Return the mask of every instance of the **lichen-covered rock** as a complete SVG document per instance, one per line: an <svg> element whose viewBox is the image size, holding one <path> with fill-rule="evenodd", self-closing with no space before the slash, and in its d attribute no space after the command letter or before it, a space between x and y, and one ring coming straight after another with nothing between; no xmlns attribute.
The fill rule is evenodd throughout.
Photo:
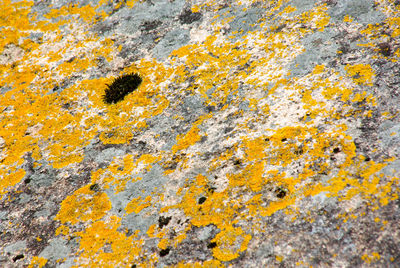
<svg viewBox="0 0 400 268"><path fill-rule="evenodd" d="M1 0L0 5L0 223L0 267L129 267L204 266L208 267L315 266L371 266L400 267L399 199L400 153L400 3L396 0L301 1L297 0L206 0L52 1L19 1ZM137 74L143 79L135 90L123 90L117 101L104 102L105 92L114 79L125 74Z"/></svg>

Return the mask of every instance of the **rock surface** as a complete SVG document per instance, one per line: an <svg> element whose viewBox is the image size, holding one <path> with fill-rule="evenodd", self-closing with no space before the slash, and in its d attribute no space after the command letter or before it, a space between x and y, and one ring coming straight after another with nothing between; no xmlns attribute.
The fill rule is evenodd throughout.
<svg viewBox="0 0 400 268"><path fill-rule="evenodd" d="M215 0L184 0L73 1L0 1L0 210L0 267L129 267L204 266L208 267L319 266L350 267L365 266L400 267L400 201L399 197L400 155L400 2L396 0L279 0L247 0L237 1ZM117 103L105 104L102 97L108 85L119 75L137 73L144 79L139 88Z"/></svg>

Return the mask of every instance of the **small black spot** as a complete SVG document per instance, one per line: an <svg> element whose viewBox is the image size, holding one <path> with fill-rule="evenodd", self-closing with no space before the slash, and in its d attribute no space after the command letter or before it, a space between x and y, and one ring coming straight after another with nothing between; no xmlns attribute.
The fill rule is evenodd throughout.
<svg viewBox="0 0 400 268"><path fill-rule="evenodd" d="M162 250L161 249L160 253L159 253L161 257L163 257L169 254L170 250L170 248L167 248Z"/></svg>
<svg viewBox="0 0 400 268"><path fill-rule="evenodd" d="M282 24L278 26L278 27L273 31L277 33L282 31L287 25L286 24Z"/></svg>
<svg viewBox="0 0 400 268"><path fill-rule="evenodd" d="M69 58L66 62L70 63L74 61L76 58L74 55L73 57Z"/></svg>
<svg viewBox="0 0 400 268"><path fill-rule="evenodd" d="M400 198L398 199L395 201L394 201L397 205L399 208L400 206Z"/></svg>
<svg viewBox="0 0 400 268"><path fill-rule="evenodd" d="M269 138L265 138L265 139L263 140L267 142L271 140Z"/></svg>
<svg viewBox="0 0 400 268"><path fill-rule="evenodd" d="M207 246L207 248L212 249L210 248L215 248L217 245L217 243L215 242L210 242Z"/></svg>
<svg viewBox="0 0 400 268"><path fill-rule="evenodd" d="M160 216L158 220L159 226L160 229L167 225L168 225L168 224L170 221L172 217L168 217Z"/></svg>
<svg viewBox="0 0 400 268"><path fill-rule="evenodd" d="M370 161L372 159L370 157L366 156L365 159L366 162Z"/></svg>
<svg viewBox="0 0 400 268"><path fill-rule="evenodd" d="M136 268L138 266L136 264L132 264L131 267L132 268Z"/></svg>
<svg viewBox="0 0 400 268"><path fill-rule="evenodd" d="M230 132L235 128L232 127L228 127L224 129L224 133L226 134Z"/></svg>
<svg viewBox="0 0 400 268"><path fill-rule="evenodd" d="M281 141L283 142L287 141L287 138L282 138Z"/></svg>
<svg viewBox="0 0 400 268"><path fill-rule="evenodd" d="M286 195L286 190L280 187L276 189L275 192L277 197L280 198L284 198Z"/></svg>
<svg viewBox="0 0 400 268"><path fill-rule="evenodd" d="M296 149L294 153L299 156L300 154L301 156L304 152L302 148L298 148L297 151Z"/></svg>
<svg viewBox="0 0 400 268"><path fill-rule="evenodd" d="M202 136L200 142L203 143L206 141L207 141L208 137L206 136Z"/></svg>
<svg viewBox="0 0 400 268"><path fill-rule="evenodd" d="M64 109L69 109L71 107L71 103L69 102L67 102L63 104L62 107Z"/></svg>
<svg viewBox="0 0 400 268"><path fill-rule="evenodd" d="M234 159L234 165L236 165L237 166L242 164L241 160L240 159L236 159L235 161Z"/></svg>
<svg viewBox="0 0 400 268"><path fill-rule="evenodd" d="M175 161L171 161L167 163L166 164L164 167L165 169L170 170L175 170L178 164L179 163Z"/></svg>
<svg viewBox="0 0 400 268"><path fill-rule="evenodd" d="M146 142L142 141L138 141L137 148L137 149L141 151L144 150L147 144Z"/></svg>
<svg viewBox="0 0 400 268"><path fill-rule="evenodd" d="M89 188L90 190L96 192L100 191L100 186L96 183L92 184Z"/></svg>
<svg viewBox="0 0 400 268"><path fill-rule="evenodd" d="M208 113L215 111L215 106L207 106L206 109Z"/></svg>
<svg viewBox="0 0 400 268"><path fill-rule="evenodd" d="M143 31L141 32L146 32L146 33L150 31L155 29L161 25L163 23L160 21L157 20L153 21L146 21L141 25L140 26L141 30Z"/></svg>
<svg viewBox="0 0 400 268"><path fill-rule="evenodd" d="M198 200L198 204L203 204L206 200L208 198L204 197L200 197Z"/></svg>
<svg viewBox="0 0 400 268"><path fill-rule="evenodd" d="M192 9L187 8L179 15L179 19L182 24L190 24L201 19L202 18L202 14L197 12L194 13L190 10Z"/></svg>
<svg viewBox="0 0 400 268"><path fill-rule="evenodd" d="M31 181L31 179L29 178L25 179L24 182L25 184L29 184Z"/></svg>
<svg viewBox="0 0 400 268"><path fill-rule="evenodd" d="M132 229L128 229L126 233L127 238L128 237L132 235L133 234L133 230Z"/></svg>
<svg viewBox="0 0 400 268"><path fill-rule="evenodd" d="M24 258L24 255L22 254L18 254L20 255L15 256L13 259L14 263L15 262L19 260Z"/></svg>
<svg viewBox="0 0 400 268"><path fill-rule="evenodd" d="M350 52L351 52L350 46L346 44L343 44L339 49L339 51L343 52L339 55L341 55L346 54Z"/></svg>
<svg viewBox="0 0 400 268"><path fill-rule="evenodd" d="M338 149L337 147L333 149L333 153L337 154L338 153L341 151L339 147Z"/></svg>
<svg viewBox="0 0 400 268"><path fill-rule="evenodd" d="M136 74L126 74L121 76L117 78L109 85L106 86L108 86L103 97L103 101L108 104L112 104L121 101L125 98L125 96L132 92L138 88L142 81L142 79L140 75L135 73Z"/></svg>
<svg viewBox="0 0 400 268"><path fill-rule="evenodd" d="M387 43L380 43L379 45L378 43L379 50L380 48L380 53L387 57L389 57L391 54L391 48L389 44Z"/></svg>
<svg viewBox="0 0 400 268"><path fill-rule="evenodd" d="M334 6L338 3L337 2L336 0L326 0L325 4L326 3L328 5Z"/></svg>
<svg viewBox="0 0 400 268"><path fill-rule="evenodd" d="M216 187L212 186L208 186L208 190L210 193L214 193L216 189Z"/></svg>

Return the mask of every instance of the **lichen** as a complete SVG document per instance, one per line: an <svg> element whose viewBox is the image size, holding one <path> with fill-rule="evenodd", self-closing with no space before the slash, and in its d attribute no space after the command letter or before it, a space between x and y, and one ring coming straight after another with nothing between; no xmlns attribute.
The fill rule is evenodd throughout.
<svg viewBox="0 0 400 268"><path fill-rule="evenodd" d="M199 24L190 32L192 39L188 44L177 48L162 62L145 53L129 63L121 61L121 43L135 35L97 35L87 29L109 18L120 8L132 9L147 4L142 1L121 2L108 9L106 0L96 4L71 4L48 10L39 21L30 10L36 3L2 1L0 21L1 34L0 49L1 54L11 43L23 50L23 56L0 66L0 87L12 89L0 95L0 178L0 198L13 203L13 193L22 185L25 177L41 172L41 167L50 166L63 180L84 169L87 182L70 192L57 206L55 236L77 239L78 246L71 255L76 267L108 266L112 267L153 266L185 247L194 230L212 226L219 231L207 239L213 246L206 249L210 259L176 260L176 267L220 267L234 265L254 247L253 242L266 233L268 220L283 214L292 221L316 222L310 214L316 207L303 205L311 199L320 196L335 201L339 211L334 217L343 223L360 218L368 220L367 216L348 204L376 211L383 208L398 198L399 179L385 170L395 159L388 153L373 160L365 153L374 153L372 148L358 149L356 139L360 137L361 122L395 118L398 112L378 110L378 94L374 88L379 79L378 66L361 57L349 63L344 49L337 52L338 62L310 62L310 72L302 76L291 75L294 61L308 49L303 41L311 35L323 34L331 26L357 30L361 41L355 45L362 55L373 53L376 59L399 62L400 48L378 45L400 37L398 15L399 7L392 1L375 1L377 8L388 17L379 24L361 25L354 16L346 15L337 22L330 17L328 0L303 10L292 6L290 1L237 1L229 2L197 0L190 3L190 10L195 13L208 13L207 24ZM141 78L140 86L126 91L114 98L108 98L107 84L112 88L114 78L131 72ZM240 19L240 30L229 31L236 22L232 11L251 12L253 4L262 11L259 20L251 25ZM125 219L144 219L152 221L160 214L172 217L171 223L160 227L154 222L143 224L144 231L127 229L138 227ZM384 252L357 250L358 258L369 264L382 263ZM123 147L121 155L107 162L96 158L99 148ZM291 253L275 252L271 255L275 264L287 265L288 255L297 254L294 248ZM37 256L28 257L31 267L43 267L50 260ZM114 68L106 73L97 70L102 59ZM370 223L386 230L385 220L375 217ZM191 97L201 98L199 106L184 103ZM166 182L160 187L151 182L162 175ZM30 33L43 33L40 39L30 39ZM308 265L308 260L299 260L289 264ZM138 144L139 136L148 143L141 148ZM34 236L37 243L45 242L39 234ZM167 127L162 124L163 117L170 119Z"/></svg>

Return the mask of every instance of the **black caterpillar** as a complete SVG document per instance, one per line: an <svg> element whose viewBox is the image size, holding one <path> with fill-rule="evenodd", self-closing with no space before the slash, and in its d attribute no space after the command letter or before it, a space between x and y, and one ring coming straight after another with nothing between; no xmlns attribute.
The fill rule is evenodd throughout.
<svg viewBox="0 0 400 268"><path fill-rule="evenodd" d="M117 78L109 85L108 84L103 97L103 101L108 104L111 104L116 103L123 100L125 96L132 92L138 88L142 81L141 75L134 73L130 74L126 74L121 76Z"/></svg>

